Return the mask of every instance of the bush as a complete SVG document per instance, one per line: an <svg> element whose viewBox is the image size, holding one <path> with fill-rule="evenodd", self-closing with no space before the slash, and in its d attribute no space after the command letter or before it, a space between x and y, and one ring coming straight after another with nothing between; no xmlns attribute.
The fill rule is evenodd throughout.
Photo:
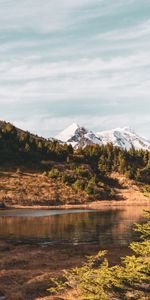
<svg viewBox="0 0 150 300"><path fill-rule="evenodd" d="M86 188L86 192L91 195L96 194L96 188L95 177L93 177L89 180L88 184Z"/></svg>
<svg viewBox="0 0 150 300"><path fill-rule="evenodd" d="M73 184L75 181L76 180L74 176L72 175L68 175L70 174L63 173L62 178L63 183L68 184Z"/></svg>
<svg viewBox="0 0 150 300"><path fill-rule="evenodd" d="M52 168L48 173L48 177L53 179L57 179L60 175L60 173L58 169L54 168Z"/></svg>
<svg viewBox="0 0 150 300"><path fill-rule="evenodd" d="M18 175L22 174L21 173L21 172L20 168L17 168L16 173Z"/></svg>
<svg viewBox="0 0 150 300"><path fill-rule="evenodd" d="M85 168L79 167L80 168L76 168L76 174L80 176L81 177L88 179L90 179L92 175L90 171L89 170Z"/></svg>
<svg viewBox="0 0 150 300"><path fill-rule="evenodd" d="M150 184L150 167L148 166L142 169L138 169L137 174L137 180L142 181L140 182L145 182L146 184Z"/></svg>
<svg viewBox="0 0 150 300"><path fill-rule="evenodd" d="M77 179L79 180L76 180L73 186L76 190L80 190L78 189L83 190L85 189L85 184L86 184L84 180L80 179Z"/></svg>
<svg viewBox="0 0 150 300"><path fill-rule="evenodd" d="M47 172L45 170L42 174L43 177L47 176Z"/></svg>
<svg viewBox="0 0 150 300"><path fill-rule="evenodd" d="M52 287L48 290L52 293L59 293L63 291L73 290L76 299L93 300L127 299L144 300L149 300L150 268L150 221L145 224L141 225L137 225L136 230L141 233L141 237L143 241L130 244L130 248L134 251L135 255L127 256L121 260L123 264L110 267L107 259L104 257L107 251L100 251L96 256L92 256L88 257L87 262L83 266L72 269L68 271L64 271L63 281L56 279L51 279ZM127 296L128 292L131 294L130 298ZM150 212L148 216L150 219Z"/></svg>

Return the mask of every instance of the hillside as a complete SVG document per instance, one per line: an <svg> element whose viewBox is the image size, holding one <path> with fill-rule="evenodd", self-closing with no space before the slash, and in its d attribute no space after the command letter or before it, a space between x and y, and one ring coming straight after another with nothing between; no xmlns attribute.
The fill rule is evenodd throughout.
<svg viewBox="0 0 150 300"><path fill-rule="evenodd" d="M133 148L128 151L109 143L105 145L98 145L92 144L75 149L70 145L60 143L55 140L47 140L14 127L11 123L0 122L0 175L1 179L0 188L0 200L1 206L23 205L24 206L38 205L47 206L51 205L78 204L82 204L92 202L96 200L111 200L118 199L118 193L117 189L120 184L118 178L113 178L112 174L117 173L135 181L139 184L145 184L149 186L150 182L150 152L146 150L136 150ZM67 131L66 135L67 139L69 135Z"/></svg>
<svg viewBox="0 0 150 300"><path fill-rule="evenodd" d="M68 185L63 183L60 179L54 180L46 176L39 173L23 173L17 174L13 172L0 172L0 204L4 207L29 207L33 206L38 208L39 207L53 207L57 206L78 207L87 207L96 209L100 209L104 206L117 205L148 205L148 200L147 196L142 193L142 187L139 186L132 180L127 179L124 175L120 176L118 173L112 174L111 179L112 179L111 183L107 184L101 181L101 186L98 191L98 185L97 188L97 194L91 194L86 190L82 190L74 185Z"/></svg>
<svg viewBox="0 0 150 300"><path fill-rule="evenodd" d="M17 133L17 136L23 139L24 138L28 135L32 138L38 141L45 141L47 140L43 137L39 137L38 135L28 132L30 131L25 131L19 128L18 128L12 124L11 123L0 120L0 130L3 132L9 132L13 131ZM48 140L51 141L52 141L52 139Z"/></svg>
<svg viewBox="0 0 150 300"><path fill-rule="evenodd" d="M6 165L11 167L22 164L31 167L35 168L39 166L40 161L44 160L64 161L71 152L72 154L72 146L62 145L53 139L46 139L33 134L15 127L11 124L6 122L1 121L0 124L0 164L6 166Z"/></svg>

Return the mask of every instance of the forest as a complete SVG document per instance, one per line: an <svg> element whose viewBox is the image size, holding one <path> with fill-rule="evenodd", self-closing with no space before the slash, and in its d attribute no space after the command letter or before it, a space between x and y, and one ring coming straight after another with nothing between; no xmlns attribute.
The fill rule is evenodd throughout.
<svg viewBox="0 0 150 300"><path fill-rule="evenodd" d="M85 178L90 177L91 183L102 177L108 177L113 172L118 172L124 174L129 178L148 184L150 183L150 152L141 150L130 149L129 151L116 147L110 144L100 146L96 145L89 145L84 148L81 148L74 150L71 145L63 144L56 140L48 140L17 128L9 123L0 121L0 161L1 167L15 168L21 166L25 166L29 168L38 169L38 168L44 171L50 170L49 176L54 177L59 176L59 172L55 166L55 162L60 162L65 164L70 169L74 169L78 167L77 173L82 173L80 177ZM70 180L65 173L63 176L63 180L73 182L74 184L74 178L71 179L71 172L70 175ZM51 166L50 162L53 162L53 169Z"/></svg>

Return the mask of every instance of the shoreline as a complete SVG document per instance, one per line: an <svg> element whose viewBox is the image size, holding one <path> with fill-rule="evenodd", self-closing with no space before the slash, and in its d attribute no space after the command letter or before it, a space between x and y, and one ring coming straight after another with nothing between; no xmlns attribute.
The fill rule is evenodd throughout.
<svg viewBox="0 0 150 300"><path fill-rule="evenodd" d="M32 174L27 173L19 176L11 172L12 173L3 173L1 178L0 201L0 210L5 209L90 209L99 210L117 207L136 206L150 206L150 198L144 194L142 190L142 186L138 185L135 181L127 179L124 175L120 175L116 173L111 174L112 179L117 180L118 186L114 187L115 196L114 194L110 200L107 196L107 194L100 200L95 196L89 197L89 195L84 192L79 190L75 193L75 190L71 189L68 185L64 185L58 186L56 182L48 178L36 173Z"/></svg>
<svg viewBox="0 0 150 300"><path fill-rule="evenodd" d="M150 201L147 197L147 200L141 201L139 202L138 200L134 201L130 201L129 199L125 200L117 201L119 200L108 200L96 201L85 204L73 204L55 205L25 205L27 206L21 205L12 205L8 207L1 208L0 210L11 209L46 209L44 210L53 209L76 209L86 209L97 210L105 208L114 207L118 207L135 206L139 206L137 207L144 206L150 206Z"/></svg>
<svg viewBox="0 0 150 300"><path fill-rule="evenodd" d="M79 246L73 245L50 245L17 244L13 245L12 243L0 240L0 257L1 261L0 276L0 290L7 300L21 300L28 299L32 300L43 299L47 299L51 300L58 299L64 299L66 298L56 296L54 297L46 291L50 284L50 278L60 276L62 275L64 269L70 269L80 265L86 261L86 256L95 255L101 248L97 245L88 244ZM111 265L120 264L120 256L131 255L131 250L126 246L119 247L115 245L111 247L107 247L108 252L107 255ZM7 288L9 283L9 289Z"/></svg>

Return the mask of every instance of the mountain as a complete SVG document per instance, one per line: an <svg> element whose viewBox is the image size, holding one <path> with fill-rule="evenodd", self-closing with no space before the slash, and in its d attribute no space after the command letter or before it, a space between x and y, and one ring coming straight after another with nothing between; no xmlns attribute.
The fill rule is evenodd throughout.
<svg viewBox="0 0 150 300"><path fill-rule="evenodd" d="M128 150L133 147L138 150L142 149L145 150L150 150L150 141L149 141L135 133L133 130L127 127L123 127L125 128L118 128L108 131L97 132L96 135L101 139L103 144L105 145L108 143L112 142L114 145Z"/></svg>
<svg viewBox="0 0 150 300"><path fill-rule="evenodd" d="M137 134L131 129L127 127L121 128L117 128L112 130L106 131L102 131L94 133L93 131L90 131L83 127L82 127L75 123L74 123L68 127L55 137L59 140L72 145L74 148L83 147L90 144L106 145L108 143L114 143L112 144L121 148L129 150L129 149L133 147L138 150L141 149L150 151L150 141L142 137Z"/></svg>
<svg viewBox="0 0 150 300"><path fill-rule="evenodd" d="M68 127L55 137L56 139L72 145L74 148L83 147L90 144L101 144L101 142L100 138L95 135L92 131L89 131L83 127L80 127L78 124L74 123Z"/></svg>
<svg viewBox="0 0 150 300"><path fill-rule="evenodd" d="M150 150L150 141L142 137L137 134L131 129L127 127L112 129L114 130L95 132L91 131L75 123L71 125L64 130L54 138L46 139L18 128L9 123L0 120L0 151L3 147L4 152L12 147L12 145L18 147L18 151L24 151L25 144L30 144L25 146L28 147L29 145L32 150L36 147L38 151L42 151L38 149L39 148L42 147L46 149L46 153L49 149L54 147L55 141L58 141L60 148L64 143L71 144L75 149L80 147L84 148L87 145L97 144L100 145L105 145L108 143L114 143L112 144L121 148L129 150L132 146L136 149ZM9 139L7 138L9 134ZM7 144L9 140L9 145ZM15 149L16 155L17 153Z"/></svg>

